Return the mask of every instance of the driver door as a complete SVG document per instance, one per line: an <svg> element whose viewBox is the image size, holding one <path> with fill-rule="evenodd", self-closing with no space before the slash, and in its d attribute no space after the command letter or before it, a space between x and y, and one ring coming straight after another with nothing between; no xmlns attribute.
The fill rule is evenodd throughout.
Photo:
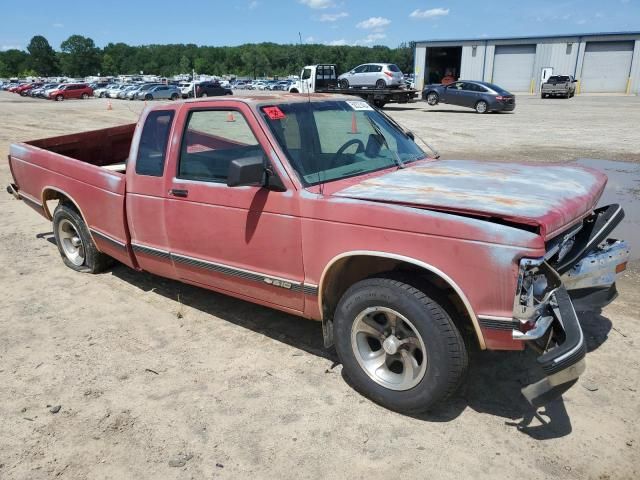
<svg viewBox="0 0 640 480"><path fill-rule="evenodd" d="M445 87L445 102L449 104L458 105L463 105L464 101L462 94L463 82L455 82Z"/></svg>
<svg viewBox="0 0 640 480"><path fill-rule="evenodd" d="M290 193L294 188L282 170L272 148L249 107L238 102L222 102L216 102L216 108L192 106L181 110L176 125L184 125L184 130L173 136L173 148L166 178L166 222L171 254L179 278L187 282L211 287L251 300L255 300L299 311L303 310L302 282L304 278L302 256L301 225L296 196ZM228 187L226 183L229 166L234 159L267 155L288 191L278 192L259 187Z"/></svg>

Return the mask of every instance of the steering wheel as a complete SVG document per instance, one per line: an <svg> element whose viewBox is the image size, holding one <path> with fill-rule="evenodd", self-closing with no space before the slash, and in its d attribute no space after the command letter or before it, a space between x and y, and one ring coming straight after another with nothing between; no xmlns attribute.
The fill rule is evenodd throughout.
<svg viewBox="0 0 640 480"><path fill-rule="evenodd" d="M365 149L365 144L359 139L355 138L348 141L341 146L331 160L331 169L335 166L338 158L343 155L346 149L353 145L358 145L358 148L356 149L356 153L362 153Z"/></svg>

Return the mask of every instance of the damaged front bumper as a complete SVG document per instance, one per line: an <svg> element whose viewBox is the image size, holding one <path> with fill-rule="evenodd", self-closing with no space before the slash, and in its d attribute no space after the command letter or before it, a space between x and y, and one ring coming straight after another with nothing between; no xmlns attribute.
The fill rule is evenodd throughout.
<svg viewBox="0 0 640 480"><path fill-rule="evenodd" d="M513 315L517 325L512 332L512 339L525 342L541 354L536 360L546 375L543 379L522 389L523 396L535 407L542 406L568 390L585 370L586 344L576 311L600 310L617 296L615 285L616 275L625 269L629 256L629 249L625 241L605 238L625 216L619 205L612 205L598 210L584 222L583 227L573 231L550 249L551 253L541 259L521 259Z"/></svg>

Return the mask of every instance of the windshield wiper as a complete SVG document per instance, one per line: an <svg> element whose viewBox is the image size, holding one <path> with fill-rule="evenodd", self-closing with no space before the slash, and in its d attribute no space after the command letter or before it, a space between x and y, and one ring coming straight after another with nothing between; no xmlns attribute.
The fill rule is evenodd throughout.
<svg viewBox="0 0 640 480"><path fill-rule="evenodd" d="M382 139L381 147L383 144L389 151L393 153L395 162L399 169L405 168L404 164L395 150L392 150L389 146L387 141L380 128L369 116L365 115L365 116L376 133L376 138Z"/></svg>

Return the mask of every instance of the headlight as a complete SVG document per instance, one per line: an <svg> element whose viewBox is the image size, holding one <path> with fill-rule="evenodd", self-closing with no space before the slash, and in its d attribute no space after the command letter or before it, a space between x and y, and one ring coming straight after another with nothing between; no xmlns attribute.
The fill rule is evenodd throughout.
<svg viewBox="0 0 640 480"><path fill-rule="evenodd" d="M520 261L516 293L514 300L513 317L518 320L524 323L534 321L540 316L545 314L550 298L556 289L560 287L562 283L559 274L542 258L536 259L524 258Z"/></svg>

